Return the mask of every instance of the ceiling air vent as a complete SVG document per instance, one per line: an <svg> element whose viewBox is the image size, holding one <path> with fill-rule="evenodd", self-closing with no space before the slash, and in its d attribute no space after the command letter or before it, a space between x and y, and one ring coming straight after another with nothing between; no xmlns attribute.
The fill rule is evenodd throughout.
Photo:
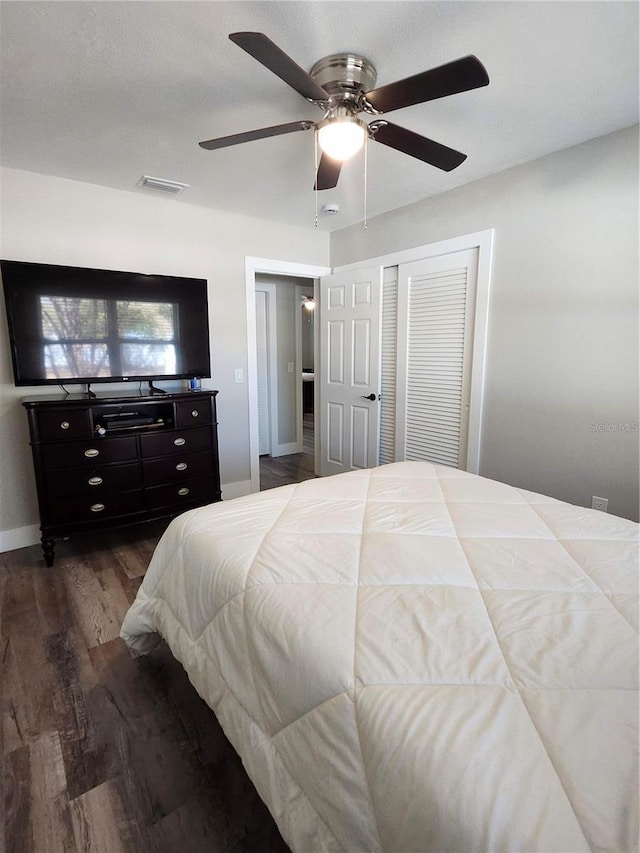
<svg viewBox="0 0 640 853"><path fill-rule="evenodd" d="M187 184L144 175L137 184L143 188L151 189L172 194L177 194L190 186Z"/></svg>

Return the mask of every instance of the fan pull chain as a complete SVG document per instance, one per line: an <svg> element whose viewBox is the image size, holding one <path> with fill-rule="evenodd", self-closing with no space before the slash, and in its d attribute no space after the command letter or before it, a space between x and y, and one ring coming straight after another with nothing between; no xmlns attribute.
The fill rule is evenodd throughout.
<svg viewBox="0 0 640 853"><path fill-rule="evenodd" d="M315 227L319 228L318 211L318 189L317 185L318 175L318 131L316 127L314 131L314 187L315 209Z"/></svg>
<svg viewBox="0 0 640 853"><path fill-rule="evenodd" d="M368 168L368 133L365 137L364 146L364 215L363 226L364 230L367 230L367 190Z"/></svg>

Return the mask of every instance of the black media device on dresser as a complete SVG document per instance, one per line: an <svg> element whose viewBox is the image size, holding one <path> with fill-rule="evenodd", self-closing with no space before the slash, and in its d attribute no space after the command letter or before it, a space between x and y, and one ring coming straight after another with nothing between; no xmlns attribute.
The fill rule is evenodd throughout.
<svg viewBox="0 0 640 853"><path fill-rule="evenodd" d="M53 566L55 539L82 532L176 515L186 510L221 500L217 435L216 390L152 395L111 394L93 400L82 394L34 397L23 400L28 416L41 522L42 546L47 566Z"/></svg>

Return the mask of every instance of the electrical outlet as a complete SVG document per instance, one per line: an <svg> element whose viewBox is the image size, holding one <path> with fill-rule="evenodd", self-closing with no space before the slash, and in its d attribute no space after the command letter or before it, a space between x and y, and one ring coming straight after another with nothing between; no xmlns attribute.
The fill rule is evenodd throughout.
<svg viewBox="0 0 640 853"><path fill-rule="evenodd" d="M235 380L235 384L239 384L243 382L243 369L241 368L236 368L234 372Z"/></svg>
<svg viewBox="0 0 640 853"><path fill-rule="evenodd" d="M591 507L594 509L602 511L607 513L608 507L608 498L595 496L592 496Z"/></svg>

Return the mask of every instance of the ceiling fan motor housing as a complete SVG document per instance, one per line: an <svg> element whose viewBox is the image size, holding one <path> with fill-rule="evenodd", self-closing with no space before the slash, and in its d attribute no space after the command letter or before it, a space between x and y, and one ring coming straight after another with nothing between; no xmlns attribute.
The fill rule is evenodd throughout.
<svg viewBox="0 0 640 853"><path fill-rule="evenodd" d="M311 69L310 74L314 81L326 91L336 103L345 102L356 104L360 101L362 95L375 87L377 72L373 65L365 58L354 54L342 53L328 56L315 63Z"/></svg>

